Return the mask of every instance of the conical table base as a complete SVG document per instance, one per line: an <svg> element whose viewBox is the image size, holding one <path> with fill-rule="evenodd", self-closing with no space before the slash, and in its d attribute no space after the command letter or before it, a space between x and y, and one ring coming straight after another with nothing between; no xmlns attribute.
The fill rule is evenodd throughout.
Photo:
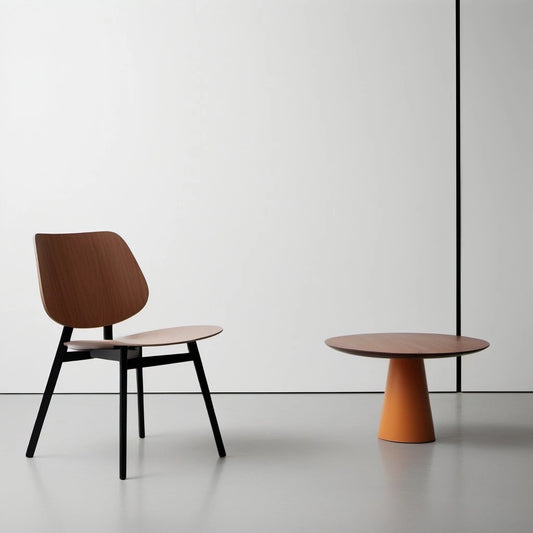
<svg viewBox="0 0 533 533"><path fill-rule="evenodd" d="M435 440L435 436L423 358L392 358L390 361L386 388L378 437L383 440L406 443L418 443L431 442Z"/></svg>

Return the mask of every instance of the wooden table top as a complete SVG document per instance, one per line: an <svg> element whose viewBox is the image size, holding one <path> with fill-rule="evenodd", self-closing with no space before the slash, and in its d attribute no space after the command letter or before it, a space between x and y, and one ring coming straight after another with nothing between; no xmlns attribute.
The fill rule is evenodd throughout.
<svg viewBox="0 0 533 533"><path fill-rule="evenodd" d="M435 358L456 356L480 351L490 346L486 340L462 336L420 333L376 333L374 334L367 334L349 335L329 338L325 341L328 346L345 353L372 357L393 358Z"/></svg>

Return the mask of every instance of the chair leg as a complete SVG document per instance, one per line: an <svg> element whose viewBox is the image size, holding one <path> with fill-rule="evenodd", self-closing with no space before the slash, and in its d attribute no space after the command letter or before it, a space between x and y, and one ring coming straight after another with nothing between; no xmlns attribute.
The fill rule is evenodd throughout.
<svg viewBox="0 0 533 533"><path fill-rule="evenodd" d="M127 446L126 448L127 438L127 355L128 351L126 347L120 349L119 375L119 476L121 480L127 479L126 478Z"/></svg>
<svg viewBox="0 0 533 533"><path fill-rule="evenodd" d="M40 406L27 449L26 453L26 457L30 458L34 456L35 451L48 409L59 375L62 365L64 355L67 351L67 347L63 344L69 341L71 337L73 329L68 327L64 327L61 336L53 363L41 402Z"/></svg>
<svg viewBox="0 0 533 533"><path fill-rule="evenodd" d="M136 368L137 390L138 414L138 429L140 438L144 438L145 436L144 406L144 397L143 374L143 368L140 366ZM142 357L142 351L139 356Z"/></svg>
<svg viewBox="0 0 533 533"><path fill-rule="evenodd" d="M220 457L225 457L226 453L219 428L210 393L207 381L196 342L188 343L189 351L193 356L193 360L199 383L210 421L217 448Z"/></svg>

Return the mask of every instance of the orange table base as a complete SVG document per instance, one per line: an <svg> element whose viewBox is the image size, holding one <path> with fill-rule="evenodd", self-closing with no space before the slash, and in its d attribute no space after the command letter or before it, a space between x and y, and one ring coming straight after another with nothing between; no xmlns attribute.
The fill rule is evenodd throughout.
<svg viewBox="0 0 533 533"><path fill-rule="evenodd" d="M435 440L435 436L427 385L424 363L423 358L392 358L390 361L386 388L378 437L383 440L407 443L418 443L431 442Z"/></svg>

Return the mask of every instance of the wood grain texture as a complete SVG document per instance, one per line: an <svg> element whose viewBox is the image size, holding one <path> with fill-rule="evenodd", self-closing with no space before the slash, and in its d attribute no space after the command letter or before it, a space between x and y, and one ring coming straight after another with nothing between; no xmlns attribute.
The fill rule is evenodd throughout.
<svg viewBox="0 0 533 533"><path fill-rule="evenodd" d="M161 329L144 332L122 337L112 340L76 340L65 343L70 349L79 350L84 350L107 349L119 346L141 347L170 345L191 342L215 336L224 330L218 326L182 326L177 327Z"/></svg>
<svg viewBox="0 0 533 533"><path fill-rule="evenodd" d="M128 246L120 236L111 232L92 232L88 233L54 234L36 234L35 243L42 301L47 314L54 320L62 325L77 328L86 328L99 327L120 322L134 315L144 307L148 298L148 286L140 268Z"/></svg>
<svg viewBox="0 0 533 533"><path fill-rule="evenodd" d="M485 349L490 345L486 340L462 336L421 333L377 333L371 334L348 335L330 338L325 341L328 346L342 352L350 354L373 357L394 358L407 358L412 357L435 358L456 356L480 351Z"/></svg>

